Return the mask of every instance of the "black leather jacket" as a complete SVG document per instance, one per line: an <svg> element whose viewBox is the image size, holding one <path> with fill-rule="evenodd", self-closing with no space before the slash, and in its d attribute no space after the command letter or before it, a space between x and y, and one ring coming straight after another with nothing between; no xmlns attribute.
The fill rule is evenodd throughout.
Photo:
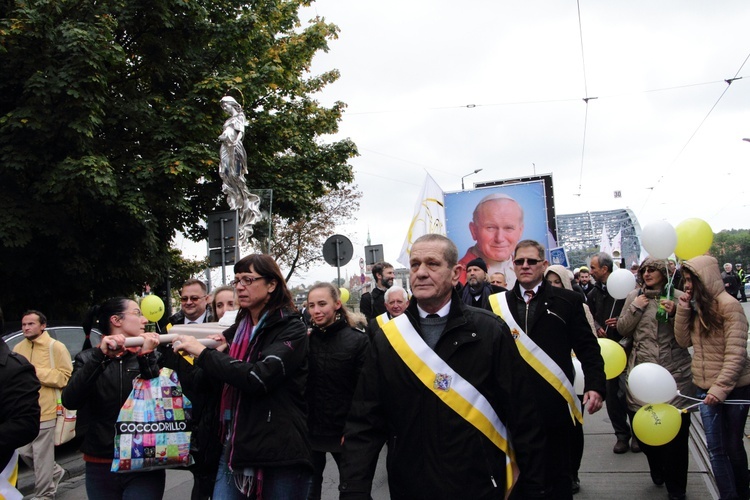
<svg viewBox="0 0 750 500"><path fill-rule="evenodd" d="M80 352L75 358L73 372L68 384L62 392L62 403L67 409L79 410L79 420L88 421L88 426L80 449L85 454L100 458L113 458L114 448L115 425L120 409L131 392L133 379L138 376L145 379L150 379L159 375L158 351L143 356L127 353L119 358L107 358L98 347Z"/></svg>

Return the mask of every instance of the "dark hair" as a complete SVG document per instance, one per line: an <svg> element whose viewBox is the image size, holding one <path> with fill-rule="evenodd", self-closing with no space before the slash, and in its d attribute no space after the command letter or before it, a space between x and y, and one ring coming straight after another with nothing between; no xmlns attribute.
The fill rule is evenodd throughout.
<svg viewBox="0 0 750 500"><path fill-rule="evenodd" d="M428 242L437 242L444 245L443 252L443 256L450 268L454 266L458 263L458 250L454 242L445 236L435 233L428 233L417 238L412 245L412 249L417 243Z"/></svg>
<svg viewBox="0 0 750 500"><path fill-rule="evenodd" d="M268 282L272 281L276 281L276 286L270 294L269 300L265 307L263 312L273 312L285 309L293 311L297 311L292 296L286 285L285 280L278 265L273 258L268 255L262 254L250 254L237 262L234 266L234 274L250 272L251 268ZM238 320L245 315L242 310L238 316Z"/></svg>
<svg viewBox="0 0 750 500"><path fill-rule="evenodd" d="M89 309L84 319L83 326L85 332L90 332L92 326L97 328L105 336L111 334L111 327L109 318L114 315L121 315L126 312L128 303L133 299L122 297L110 298L100 305L95 305Z"/></svg>
<svg viewBox="0 0 750 500"><path fill-rule="evenodd" d="M724 317L719 313L718 300L710 295L705 286L698 275L690 270L687 266L683 266L683 277L687 275L691 278L692 287L691 296L694 302L695 309L691 311L691 319L695 324L696 328L703 336L707 336L714 332L722 332L724 328Z"/></svg>
<svg viewBox="0 0 750 500"><path fill-rule="evenodd" d="M192 278L187 280L182 284L181 290L185 287L191 285L198 284L201 288L204 293L207 293L207 285L202 281L198 279Z"/></svg>
<svg viewBox="0 0 750 500"><path fill-rule="evenodd" d="M41 324L45 325L47 324L47 320L46 316L42 313L40 311L31 309L23 313L22 317L33 314L38 316L40 323Z"/></svg>
<svg viewBox="0 0 750 500"><path fill-rule="evenodd" d="M330 283L326 282L322 282L314 284L309 290L307 297L309 301L309 296L312 291L318 289L324 289L328 291L330 296L335 301L340 301L340 291L334 286ZM340 308L336 310L346 321L350 326L354 327L356 323L349 313L348 309L343 304Z"/></svg>
<svg viewBox="0 0 750 500"><path fill-rule="evenodd" d="M373 265L372 269L372 273L373 277L377 281L378 274L382 276L384 269L389 268L393 268L393 266L386 262L382 261Z"/></svg>
<svg viewBox="0 0 750 500"><path fill-rule="evenodd" d="M514 250L514 256L520 248L531 247L536 249L540 258L543 259L545 258L545 247L538 242L534 240L529 239L525 239L517 243L517 244Z"/></svg>

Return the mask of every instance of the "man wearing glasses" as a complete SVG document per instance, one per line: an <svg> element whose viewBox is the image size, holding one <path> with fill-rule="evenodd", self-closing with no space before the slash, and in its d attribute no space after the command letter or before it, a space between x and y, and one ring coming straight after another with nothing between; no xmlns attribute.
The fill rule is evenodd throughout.
<svg viewBox="0 0 750 500"><path fill-rule="evenodd" d="M582 423L583 409L573 388L574 372L571 349L582 364L585 382L582 402L591 415L601 408L606 385L603 363L598 344L587 321L583 307L583 299L579 293L549 285L544 279L547 263L544 246L533 240L524 240L516 244L513 263L516 280L512 290L491 297L492 308L508 324L521 354L528 364L533 396L546 434L544 451L545 485L545 498L566 499L572 498L572 472L570 456L575 419Z"/></svg>
<svg viewBox="0 0 750 500"><path fill-rule="evenodd" d="M180 294L181 310L171 316L168 321L171 325L181 324L204 323L213 321L213 317L211 312L207 307L209 300L206 285L201 281L197 279L189 279L183 284Z"/></svg>

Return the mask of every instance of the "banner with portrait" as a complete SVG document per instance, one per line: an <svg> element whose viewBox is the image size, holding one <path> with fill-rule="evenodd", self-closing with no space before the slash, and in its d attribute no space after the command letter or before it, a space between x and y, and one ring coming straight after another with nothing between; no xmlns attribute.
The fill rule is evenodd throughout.
<svg viewBox="0 0 750 500"><path fill-rule="evenodd" d="M494 272L503 272L510 287L516 281L512 269L512 254L516 244L523 239L532 239L544 245L549 259L549 249L557 246L556 228L551 175L495 181L475 185L475 189L445 193L446 235L458 246L460 262L464 265L479 256L486 262L490 276Z"/></svg>

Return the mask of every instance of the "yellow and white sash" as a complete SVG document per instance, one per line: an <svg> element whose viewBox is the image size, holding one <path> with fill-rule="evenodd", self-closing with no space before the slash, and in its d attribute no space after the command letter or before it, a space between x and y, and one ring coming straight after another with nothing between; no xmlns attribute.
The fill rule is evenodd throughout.
<svg viewBox="0 0 750 500"><path fill-rule="evenodd" d="M555 361L524 332L513 317L507 301L507 292L501 292L489 296L490 304L494 312L504 320L509 327L514 338L520 354L527 363L553 387L567 402L573 418L583 424L583 418L580 401L576 395L572 384L564 372Z"/></svg>
<svg viewBox="0 0 750 500"><path fill-rule="evenodd" d="M17 483L18 469L18 462L17 464L18 454L15 450L4 470L0 471L0 500L21 500L24 496L14 487Z"/></svg>
<svg viewBox="0 0 750 500"><path fill-rule="evenodd" d="M483 434L506 455L506 497L508 496L518 477L519 471L512 446L505 426L485 397L472 385L456 372L428 346L414 328L406 315L400 315L384 324L382 328L387 339L400 357L421 382L447 405Z"/></svg>
<svg viewBox="0 0 750 500"><path fill-rule="evenodd" d="M376 317L377 322L378 326L382 328L385 323L389 321L389 316L387 312Z"/></svg>

